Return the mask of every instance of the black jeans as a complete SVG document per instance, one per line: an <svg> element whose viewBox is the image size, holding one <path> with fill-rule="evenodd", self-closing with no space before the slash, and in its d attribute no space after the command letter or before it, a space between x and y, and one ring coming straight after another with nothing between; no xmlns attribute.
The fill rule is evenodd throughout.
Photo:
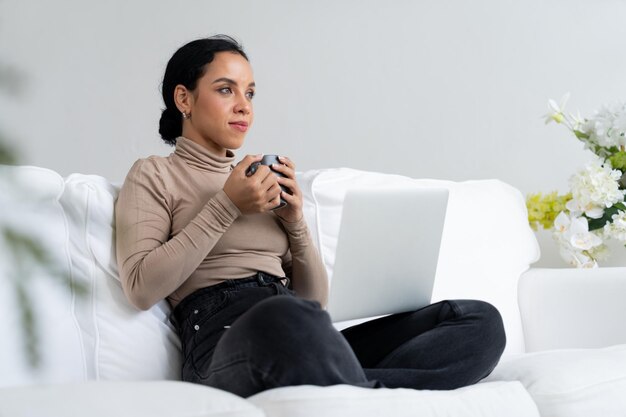
<svg viewBox="0 0 626 417"><path fill-rule="evenodd" d="M252 277L229 281L199 290L188 296L174 309L173 318L181 339L184 357L182 379L222 389L246 397L271 388L306 384L322 386L345 384L367 387L401 387L421 389L452 389L475 383L489 374L498 362L505 345L505 336L501 317L494 307L482 301L466 300L443 301L412 312L388 316L352 327L339 332L333 326L329 316L318 303L299 298L276 277L260 273Z"/></svg>

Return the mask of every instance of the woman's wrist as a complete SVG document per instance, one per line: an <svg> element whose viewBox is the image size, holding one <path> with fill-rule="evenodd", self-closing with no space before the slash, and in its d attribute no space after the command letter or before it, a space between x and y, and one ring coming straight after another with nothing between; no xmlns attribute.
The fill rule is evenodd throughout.
<svg viewBox="0 0 626 417"><path fill-rule="evenodd" d="M295 224L296 223L300 223L303 219L303 213L300 213L299 216L292 216L294 217L292 220L291 216L289 217L284 217L278 214L275 215L283 222L286 223L291 223Z"/></svg>

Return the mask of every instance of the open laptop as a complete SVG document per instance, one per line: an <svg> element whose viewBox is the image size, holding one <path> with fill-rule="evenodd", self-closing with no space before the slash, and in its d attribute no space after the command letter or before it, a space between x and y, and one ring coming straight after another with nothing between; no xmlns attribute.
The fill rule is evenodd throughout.
<svg viewBox="0 0 626 417"><path fill-rule="evenodd" d="M333 322L337 322L416 310L430 304L435 277L449 191L441 188L400 188L396 189L380 189L348 190L344 201L327 309Z"/></svg>

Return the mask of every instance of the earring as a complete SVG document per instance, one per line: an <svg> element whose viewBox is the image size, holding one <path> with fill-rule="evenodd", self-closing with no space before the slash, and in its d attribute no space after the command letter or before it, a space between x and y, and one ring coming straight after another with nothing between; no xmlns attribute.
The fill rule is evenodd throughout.
<svg viewBox="0 0 626 417"><path fill-rule="evenodd" d="M184 110L182 113L183 120L184 119L189 119L190 115L191 114L187 114Z"/></svg>

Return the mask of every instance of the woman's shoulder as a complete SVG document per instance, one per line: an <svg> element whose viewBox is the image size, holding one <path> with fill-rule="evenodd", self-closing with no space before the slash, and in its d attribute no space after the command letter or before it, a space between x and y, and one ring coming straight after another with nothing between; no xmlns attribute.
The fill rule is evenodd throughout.
<svg viewBox="0 0 626 417"><path fill-rule="evenodd" d="M147 174L162 173L166 172L171 169L171 165L170 156L167 157L155 155L153 155L143 158L137 159L131 167L129 171L128 175L135 174Z"/></svg>
<svg viewBox="0 0 626 417"><path fill-rule="evenodd" d="M169 157L166 157L153 155L143 158L137 159L130 168L126 176L125 183L131 183L149 185L153 188L168 188L166 184L172 175L172 165Z"/></svg>

